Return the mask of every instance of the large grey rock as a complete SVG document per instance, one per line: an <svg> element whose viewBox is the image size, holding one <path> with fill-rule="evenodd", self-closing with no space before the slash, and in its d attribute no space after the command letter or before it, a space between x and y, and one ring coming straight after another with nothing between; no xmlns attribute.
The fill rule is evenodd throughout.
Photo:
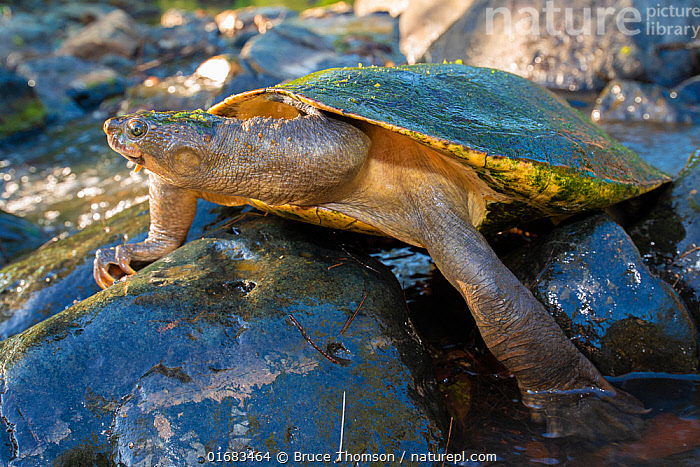
<svg viewBox="0 0 700 467"><path fill-rule="evenodd" d="M547 308L571 340L604 374L613 376L638 371L681 373L696 372L698 364L697 331L692 319L680 298L668 284L651 274L633 243L625 231L604 213L558 228L548 236L506 258L505 263Z"/></svg>
<svg viewBox="0 0 700 467"><path fill-rule="evenodd" d="M271 460L243 465L275 465L280 450L290 454L289 465L305 465L294 460L294 452L335 454L340 439L343 397L346 401L343 447L348 453L424 453L441 444L433 381L427 357L408 320L400 287L390 272L368 257L353 261L331 241L320 240L318 228L250 215L205 239L194 241L128 279L1 343L0 363L3 373L2 421L8 429L1 433L0 458L3 465L92 465L104 462L133 466L171 465L190 466L211 462L226 451L270 453ZM333 465L352 466L354 462L344 461Z"/></svg>
<svg viewBox="0 0 700 467"><path fill-rule="evenodd" d="M34 83L34 88L47 110L49 119L54 120L67 120L78 117L84 114L85 107L92 107L109 96L122 93L124 89L124 80L110 68L67 55L39 58L25 61L17 67L17 74Z"/></svg>
<svg viewBox="0 0 700 467"><path fill-rule="evenodd" d="M425 61L461 60L470 65L491 67L513 72L548 87L569 90L600 90L611 79L627 79L649 81L669 88L696 73L698 49L690 46L698 18L691 15L675 16L654 16L658 4L657 0L578 0L569 2L541 0L474 0L458 20L430 46L424 57ZM673 3L673 8L682 9L697 7L696 0L681 0ZM586 11L590 13L590 21L585 22ZM603 13L609 8L612 14ZM402 43L409 39L403 36Z"/></svg>
<svg viewBox="0 0 700 467"><path fill-rule="evenodd" d="M116 9L85 26L80 32L64 41L57 53L71 55L88 60L96 60L108 54L114 54L126 57L132 57L141 43L144 39L136 23L126 12Z"/></svg>
<svg viewBox="0 0 700 467"><path fill-rule="evenodd" d="M461 17L474 2L474 0L414 0L409 2L406 8L401 14L399 23L400 31L400 47L407 59L408 63L413 64L425 55L431 45L446 32L451 25Z"/></svg>
<svg viewBox="0 0 700 467"><path fill-rule="evenodd" d="M350 66L357 66L364 58L356 54L342 55L338 54L334 46L332 37L321 36L304 27L284 21L264 34L258 35L249 40L241 51L241 57L249 62L257 73L274 77L279 81L296 78L317 71L328 68ZM364 64L372 64L370 61Z"/></svg>

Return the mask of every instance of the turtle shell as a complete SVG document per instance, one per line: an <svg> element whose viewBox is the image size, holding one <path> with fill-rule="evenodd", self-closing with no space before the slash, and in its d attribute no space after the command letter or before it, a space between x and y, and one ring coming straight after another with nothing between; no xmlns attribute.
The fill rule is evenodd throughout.
<svg viewBox="0 0 700 467"><path fill-rule="evenodd" d="M460 161L467 171L472 170L494 190L507 196L487 205L486 217L478 228L484 231L497 231L511 225L514 221L561 215L607 206L646 192L670 180L668 176L645 162L559 98L542 87L516 75L492 69L471 67L459 64L422 64L392 68L370 67L331 69L311 74L285 84L235 95L209 109L212 114L241 118L256 116L292 118L300 113L294 108L270 98L274 94L285 95L346 119L364 121L418 141L446 157ZM376 233L376 229L334 212L290 206L270 206L251 200L256 206L278 214L332 227Z"/></svg>

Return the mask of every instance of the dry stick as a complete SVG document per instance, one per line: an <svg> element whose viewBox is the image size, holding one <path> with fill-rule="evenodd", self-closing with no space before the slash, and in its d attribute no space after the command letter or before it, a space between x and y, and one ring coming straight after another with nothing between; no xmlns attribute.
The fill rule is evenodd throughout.
<svg viewBox="0 0 700 467"><path fill-rule="evenodd" d="M542 268L534 280L530 285L530 287L531 287L538 284L547 267L552 259L552 258L554 251L554 247L550 252L550 253Z"/></svg>
<svg viewBox="0 0 700 467"><path fill-rule="evenodd" d="M367 264L364 263L357 258L353 255L341 244L340 245L341 249L357 262L366 268L371 270L377 273L381 273L380 272Z"/></svg>
<svg viewBox="0 0 700 467"><path fill-rule="evenodd" d="M366 292L365 296L364 297L359 305L353 314L346 321L339 334L342 335L348 328L357 315L361 308L367 297L369 292Z"/></svg>
<svg viewBox="0 0 700 467"><path fill-rule="evenodd" d="M447 456L450 441L453 422L453 417L451 416L449 428L448 433L448 438L446 444L445 453ZM442 467L444 467L446 459L446 455L443 459Z"/></svg>
<svg viewBox="0 0 700 467"><path fill-rule="evenodd" d="M695 246L697 245L693 244L693 247L690 249L686 251L677 258L673 262L672 264L676 263L680 260L692 253L696 251L700 250L700 246Z"/></svg>
<svg viewBox="0 0 700 467"><path fill-rule="evenodd" d="M307 342L316 350L327 359L332 363L340 365L340 362L328 354L314 343L299 323L293 316L292 314L288 314L288 316L298 329Z"/></svg>
<svg viewBox="0 0 700 467"><path fill-rule="evenodd" d="M676 279L673 284L672 287L672 288L676 289L675 288L679 282L681 278L682 277L678 274L675 274L675 277Z"/></svg>

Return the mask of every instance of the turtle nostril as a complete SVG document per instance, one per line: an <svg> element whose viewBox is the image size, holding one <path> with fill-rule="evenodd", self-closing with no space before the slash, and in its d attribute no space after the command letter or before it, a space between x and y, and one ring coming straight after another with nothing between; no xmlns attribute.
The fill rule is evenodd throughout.
<svg viewBox="0 0 700 467"><path fill-rule="evenodd" d="M104 122L103 129L106 134L108 134L112 133L118 128L118 124L115 118L110 118Z"/></svg>

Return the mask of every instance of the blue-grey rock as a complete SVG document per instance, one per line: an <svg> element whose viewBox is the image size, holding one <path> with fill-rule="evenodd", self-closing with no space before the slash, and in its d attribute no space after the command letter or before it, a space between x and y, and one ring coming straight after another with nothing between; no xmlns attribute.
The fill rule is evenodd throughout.
<svg viewBox="0 0 700 467"><path fill-rule="evenodd" d="M35 84L34 89L48 111L48 119L53 120L68 120L84 115L84 110L80 102L88 102L92 106L114 93L119 93L123 91L123 81L114 71L104 66L82 60L73 56L63 55L28 60L20 64L17 68L17 73L21 76ZM75 101L74 97L85 100Z"/></svg>
<svg viewBox="0 0 700 467"><path fill-rule="evenodd" d="M682 300L670 285L650 273L633 242L623 229L603 213L557 228L553 233L510 255L504 262L547 308L572 341L604 374L613 376L633 372L651 371L675 373L691 373L696 371L698 366L697 332L696 327Z"/></svg>
<svg viewBox="0 0 700 467"><path fill-rule="evenodd" d="M289 465L307 465L294 459L294 452L336 454L343 429L343 448L349 453L395 454L428 452L441 443L433 380L427 357L408 320L401 289L390 272L370 258L349 259L333 240L322 240L316 228L278 219L248 216L203 239L188 244L133 276L0 344L0 366L3 370L2 422L7 429L0 434L0 462L4 465L93 465L102 462L133 466L171 465L186 466L211 463L226 452L270 454L270 461L245 461L242 465L276 465L279 451L289 454ZM328 465L353 466L352 460Z"/></svg>
<svg viewBox="0 0 700 467"><path fill-rule="evenodd" d="M0 139L20 133L40 128L44 125L46 118L46 109L26 79L6 70L0 69L0 108L4 109L0 115Z"/></svg>
<svg viewBox="0 0 700 467"><path fill-rule="evenodd" d="M24 219L0 210L0 267L15 260L20 256L29 252L37 248L50 239L47 233L39 227Z"/></svg>
<svg viewBox="0 0 700 467"><path fill-rule="evenodd" d="M304 27L285 21L264 34L255 36L246 43L241 52L241 57L252 65L256 73L270 76L275 78L279 81L295 78L313 72L328 68L350 66L357 66L363 59L360 55L354 54L342 55L337 53L334 47L332 38L316 34ZM371 66L371 61L364 63Z"/></svg>
<svg viewBox="0 0 700 467"><path fill-rule="evenodd" d="M700 105L700 74L684 81L673 89L676 95L676 98L687 105L696 106Z"/></svg>

